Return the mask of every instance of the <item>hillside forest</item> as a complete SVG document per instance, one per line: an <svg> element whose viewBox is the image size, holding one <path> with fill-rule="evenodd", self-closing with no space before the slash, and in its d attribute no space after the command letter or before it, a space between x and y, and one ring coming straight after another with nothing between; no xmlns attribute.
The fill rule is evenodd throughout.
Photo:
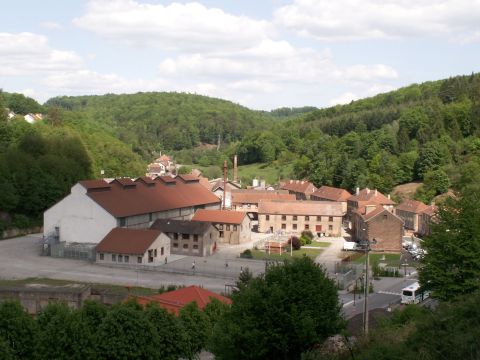
<svg viewBox="0 0 480 360"><path fill-rule="evenodd" d="M274 171L276 179L286 178L309 179L317 185L325 184L353 190L357 187L371 187L388 194L397 185L415 181L423 183L414 196L425 203L450 189L462 189L478 182L480 171L480 74L472 74L421 84L415 84L395 91L321 110L313 107L276 109L269 112L251 110L228 101L185 93L144 93L116 95L61 97L52 98L42 105L20 94L0 93L0 108L13 110L18 115L9 119L5 111L0 113L0 206L2 226L10 226L13 220L20 224L25 218L38 221L43 211L68 193L71 186L80 179L89 178L144 175L147 164L161 153L173 154L178 163L212 169L217 175L225 159L231 163L234 153L239 155L239 164L253 166L257 164ZM22 115L32 113L44 113L44 120L34 124L26 123ZM252 179L243 177L244 183Z"/></svg>

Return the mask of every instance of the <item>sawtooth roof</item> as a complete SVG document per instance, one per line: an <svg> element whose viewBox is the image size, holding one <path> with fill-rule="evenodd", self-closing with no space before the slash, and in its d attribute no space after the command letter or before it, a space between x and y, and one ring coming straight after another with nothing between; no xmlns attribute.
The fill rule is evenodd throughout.
<svg viewBox="0 0 480 360"><path fill-rule="evenodd" d="M222 210L218 210L200 209L195 212L192 221L204 222L217 223L230 224L234 224L238 225L242 223L246 215L247 216L245 212L238 211Z"/></svg>

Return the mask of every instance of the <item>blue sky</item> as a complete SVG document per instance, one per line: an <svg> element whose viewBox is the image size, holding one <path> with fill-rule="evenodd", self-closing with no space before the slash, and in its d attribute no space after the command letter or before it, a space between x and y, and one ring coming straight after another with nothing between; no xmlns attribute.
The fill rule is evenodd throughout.
<svg viewBox="0 0 480 360"><path fill-rule="evenodd" d="M140 91L175 91L201 94L227 99L251 108L268 110L279 107L311 106L324 107L373 95L413 83L480 71L480 0L464 0L361 0L230 0L180 1L138 0L41 0L18 0L4 2L0 16L0 87L9 92L21 92L42 102L53 96L116 93L132 93Z"/></svg>

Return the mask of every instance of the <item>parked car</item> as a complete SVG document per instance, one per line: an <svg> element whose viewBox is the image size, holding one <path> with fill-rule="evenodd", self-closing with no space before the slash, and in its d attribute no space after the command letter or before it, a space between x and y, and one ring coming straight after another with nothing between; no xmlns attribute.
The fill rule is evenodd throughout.
<svg viewBox="0 0 480 360"><path fill-rule="evenodd" d="M356 242L354 242L344 241L343 250L346 251L353 251L357 250L358 247Z"/></svg>

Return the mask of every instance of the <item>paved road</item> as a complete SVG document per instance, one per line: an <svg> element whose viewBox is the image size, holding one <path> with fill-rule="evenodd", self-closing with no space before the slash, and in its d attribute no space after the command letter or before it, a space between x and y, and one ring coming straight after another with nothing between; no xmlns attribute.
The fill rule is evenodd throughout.
<svg viewBox="0 0 480 360"><path fill-rule="evenodd" d="M39 243L41 239L41 234L0 241L0 279L21 279L31 277L41 277L93 283L104 283L121 285L140 286L155 288L165 285L173 284L186 286L193 285L202 286L213 291L220 292L225 290L225 285L234 283L232 279L202 276L196 274L186 275L166 272L130 269L107 267L94 264L87 261L39 256Z"/></svg>

